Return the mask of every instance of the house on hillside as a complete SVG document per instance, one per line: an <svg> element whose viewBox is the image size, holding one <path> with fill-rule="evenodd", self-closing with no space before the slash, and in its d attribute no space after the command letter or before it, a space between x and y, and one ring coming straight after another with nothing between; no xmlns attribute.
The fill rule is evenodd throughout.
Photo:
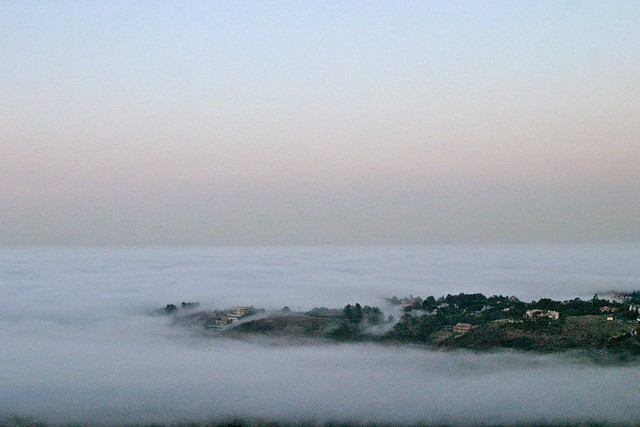
<svg viewBox="0 0 640 427"><path fill-rule="evenodd" d="M238 320L240 318L244 316L253 312L255 307L251 306L233 306L226 314L228 318L232 319L232 321Z"/></svg>
<svg viewBox="0 0 640 427"><path fill-rule="evenodd" d="M229 320L229 318L225 316L220 316L214 320L215 325L218 326L224 326L230 323Z"/></svg>
<svg viewBox="0 0 640 427"><path fill-rule="evenodd" d="M456 333L462 334L466 333L474 327L474 326L468 323L457 323L457 324L453 326L453 332Z"/></svg>
<svg viewBox="0 0 640 427"><path fill-rule="evenodd" d="M207 318L204 323L204 327L207 329L218 329L223 327L231 323L231 321L224 313L220 312L215 312L212 316Z"/></svg>

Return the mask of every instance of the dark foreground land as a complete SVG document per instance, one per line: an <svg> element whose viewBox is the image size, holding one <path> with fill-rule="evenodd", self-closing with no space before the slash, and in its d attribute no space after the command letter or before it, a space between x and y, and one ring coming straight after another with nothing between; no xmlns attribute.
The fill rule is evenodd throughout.
<svg viewBox="0 0 640 427"><path fill-rule="evenodd" d="M461 424L441 424L419 423L402 424L386 423L348 422L319 422L312 420L284 421L257 419L234 419L232 420L201 422L192 422L137 424L117 424L122 427L298 427L302 426L309 427L395 427L399 426L420 427L442 427ZM611 427L638 426L633 423L629 424L594 422L556 423L542 421L534 423L494 424L478 424L478 426L503 427ZM51 427L57 425L16 417L0 422L0 427ZM74 423L75 424L65 424L65 426L82 427L91 425ZM469 424L472 426L477 424Z"/></svg>
<svg viewBox="0 0 640 427"><path fill-rule="evenodd" d="M525 303L514 297L504 296L487 297L481 294L464 294L430 297L389 298L387 302L391 310L400 314L399 318L383 313L381 308L349 304L341 309L315 308L307 312L293 312L286 307L277 312L267 312L249 307L242 307L224 311L198 311L196 303L183 303L181 310L172 304L165 310L174 317L174 324L196 328L207 334L242 339L257 336L289 341L306 341L310 339L337 342L414 343L441 350L454 349L489 350L503 348L542 352L558 352L572 350L598 351L617 355L623 359L637 359L640 354L640 291L617 293L610 299L601 299L596 295L590 300L576 299L558 302L547 298Z"/></svg>

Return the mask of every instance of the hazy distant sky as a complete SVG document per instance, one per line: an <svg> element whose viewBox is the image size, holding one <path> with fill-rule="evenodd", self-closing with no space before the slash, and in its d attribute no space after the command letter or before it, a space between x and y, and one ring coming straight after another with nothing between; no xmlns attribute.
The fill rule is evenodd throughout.
<svg viewBox="0 0 640 427"><path fill-rule="evenodd" d="M640 241L640 1L607 2L372 1L84 2L0 1L0 244L268 244L575 241Z"/></svg>

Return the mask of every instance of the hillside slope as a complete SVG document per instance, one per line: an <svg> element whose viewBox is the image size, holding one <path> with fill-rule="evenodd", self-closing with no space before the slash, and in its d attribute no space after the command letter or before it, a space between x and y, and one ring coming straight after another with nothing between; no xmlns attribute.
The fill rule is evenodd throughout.
<svg viewBox="0 0 640 427"><path fill-rule="evenodd" d="M435 344L442 348L465 348L481 350L495 348L512 348L548 352L561 351L573 349L602 349L632 355L640 355L640 340L631 333L633 326L628 322L618 320L610 321L606 320L606 316L570 316L563 320L555 322L548 321L513 323L502 321L497 321L478 326L464 334L452 334Z"/></svg>

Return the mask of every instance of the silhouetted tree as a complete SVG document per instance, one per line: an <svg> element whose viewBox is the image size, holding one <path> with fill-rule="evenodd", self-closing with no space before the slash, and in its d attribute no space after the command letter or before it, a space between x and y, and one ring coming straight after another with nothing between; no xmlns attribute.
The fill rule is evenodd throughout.
<svg viewBox="0 0 640 427"><path fill-rule="evenodd" d="M432 310L436 308L438 304L436 300L433 296L428 296L422 303L422 308L425 310Z"/></svg>
<svg viewBox="0 0 640 427"><path fill-rule="evenodd" d="M356 303L353 312L353 320L355 323L359 323L362 321L363 317L362 308L360 304L358 303Z"/></svg>
<svg viewBox="0 0 640 427"><path fill-rule="evenodd" d="M353 313L352 306L349 304L347 304L344 309L344 317L350 320L353 318Z"/></svg>

